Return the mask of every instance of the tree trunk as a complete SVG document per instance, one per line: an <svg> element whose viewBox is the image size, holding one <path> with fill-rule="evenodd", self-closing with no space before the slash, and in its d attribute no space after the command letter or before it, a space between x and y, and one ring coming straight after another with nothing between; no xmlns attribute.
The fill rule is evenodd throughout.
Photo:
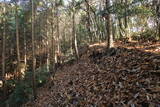
<svg viewBox="0 0 160 107"><path fill-rule="evenodd" d="M107 37L107 47L110 48L114 47L113 39L112 30L112 23L110 14L109 9L108 12L106 16L107 25L106 26L108 39ZM106 9L108 9L109 8L110 4L110 0L106 0Z"/></svg>
<svg viewBox="0 0 160 107"><path fill-rule="evenodd" d="M3 87L3 96L5 100L6 96L6 89L5 82L6 84L5 73L5 69L6 71L5 66L5 57L6 45L5 47L6 43L6 36L5 38L6 34L6 20L4 16L3 18L3 41L2 54L2 79L3 85L2 83ZM3 9L4 15L5 15L6 10L5 6L6 8L5 1L5 0L4 1L4 5L5 5Z"/></svg>
<svg viewBox="0 0 160 107"><path fill-rule="evenodd" d="M15 13L16 17L15 15L16 23L16 42L17 56L17 61L19 65L20 63L20 54L19 41L19 25L18 12L18 4L17 6L18 1L16 4L16 15ZM19 72L21 71L16 71Z"/></svg>
<svg viewBox="0 0 160 107"><path fill-rule="evenodd" d="M158 24L158 37L160 40L160 0L158 0L157 7L157 12Z"/></svg>
<svg viewBox="0 0 160 107"><path fill-rule="evenodd" d="M125 17L124 21L125 25L125 37L128 37L129 41L132 41L132 39L130 35L130 27L128 23L129 18L127 10L128 10L128 5L127 7L128 3L128 0L125 0Z"/></svg>
<svg viewBox="0 0 160 107"><path fill-rule="evenodd" d="M89 42L93 42L92 39L91 27L90 18L90 10L89 1L87 0L85 0L87 12L87 28L89 35L89 37L91 41Z"/></svg>
<svg viewBox="0 0 160 107"><path fill-rule="evenodd" d="M56 14L55 13L56 19L56 34L57 42L56 40L57 44L57 53L60 53L60 36L59 23L59 18L58 5L58 0L56 0L56 4L55 8ZM58 59L56 59L56 64L58 61ZM59 56L54 56L57 57ZM56 55L56 54L55 53L55 55Z"/></svg>
<svg viewBox="0 0 160 107"><path fill-rule="evenodd" d="M24 25L24 34L23 32L24 38L24 62L26 67L27 61L27 49L26 45L27 47L26 42L26 30Z"/></svg>
<svg viewBox="0 0 160 107"><path fill-rule="evenodd" d="M50 62L51 64L50 67L51 65L50 70L52 73L55 69L55 57L54 59L55 53L55 44L54 31L54 10L53 12L54 7L52 3L52 12L51 13L53 17L52 16L51 25L51 42L50 55ZM52 78L52 77L51 76L51 78Z"/></svg>
<svg viewBox="0 0 160 107"><path fill-rule="evenodd" d="M118 19L119 25L119 37L120 39L123 38L124 30L122 26L122 21L119 17Z"/></svg>
<svg viewBox="0 0 160 107"><path fill-rule="evenodd" d="M35 42L35 38L34 35L35 37L34 33L34 29L35 31L34 26L35 17L34 12L35 12L34 5L34 0L32 0L32 24L31 22L32 26L32 60L33 58L32 68L33 72L32 79L33 93L34 99L36 98L36 90L35 77L36 64L35 51L35 45L34 40Z"/></svg>
<svg viewBox="0 0 160 107"><path fill-rule="evenodd" d="M127 6L128 2L129 1L125 0L125 16L124 20L125 24L125 28L129 27L128 26L128 22L127 17L128 19L127 14Z"/></svg>
<svg viewBox="0 0 160 107"><path fill-rule="evenodd" d="M41 32L42 26L41 25L42 21L40 17L39 20L39 28L38 26L39 34L39 42L40 40L39 46L39 50L43 50L43 46L42 37L41 33L42 35L42 30ZM41 51L39 51L40 61L39 65L41 68L42 64L42 55ZM45 15L41 16L44 17L44 16Z"/></svg>
<svg viewBox="0 0 160 107"><path fill-rule="evenodd" d="M75 9L74 4L75 6L75 0L72 0L73 6L72 20L72 47L75 53L76 58L79 59L78 47L77 42L77 38L75 24Z"/></svg>
<svg viewBox="0 0 160 107"><path fill-rule="evenodd" d="M50 54L51 52L50 57L50 62L51 66L50 67L50 71L53 72L55 67L54 63L55 65L55 58L54 60L55 52L55 46L54 33L54 24L53 26L54 21L53 23L54 19L52 17L51 28L51 43Z"/></svg>
<svg viewBox="0 0 160 107"><path fill-rule="evenodd" d="M159 20L158 32L159 40L160 38L160 22Z"/></svg>
<svg viewBox="0 0 160 107"><path fill-rule="evenodd" d="M46 39L46 51L47 63L46 62L47 66L47 71L51 70L50 69L50 65L49 67L50 63L50 59L49 61L50 55L49 51L50 43L49 30L49 23L48 14L48 10L46 13L46 27L45 28L47 41Z"/></svg>

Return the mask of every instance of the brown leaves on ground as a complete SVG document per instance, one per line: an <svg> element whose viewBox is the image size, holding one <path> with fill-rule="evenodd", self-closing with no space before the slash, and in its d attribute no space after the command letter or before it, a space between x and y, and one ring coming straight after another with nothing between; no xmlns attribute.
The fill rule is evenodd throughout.
<svg viewBox="0 0 160 107"><path fill-rule="evenodd" d="M140 49L132 44L123 45L121 48L122 44L117 43L117 47L106 50L103 45L98 47L96 46L91 46L90 50L87 54L83 55L80 61L76 62L72 65L65 66L57 72L53 81L42 88L38 92L38 98L33 102L29 102L23 106L30 107L28 106L39 107L58 107L56 106L69 107L83 106L90 107L107 107L114 106L122 107L120 106L128 107L141 106L148 107L160 106L160 55L158 54L160 50L154 52L155 48L149 48L151 53L143 51L148 47L142 44ZM158 47L158 43L155 45Z"/></svg>

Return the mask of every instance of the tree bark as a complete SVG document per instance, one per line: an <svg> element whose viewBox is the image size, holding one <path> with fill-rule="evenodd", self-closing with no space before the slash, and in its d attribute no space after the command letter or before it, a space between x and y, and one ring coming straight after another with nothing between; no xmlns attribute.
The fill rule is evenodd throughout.
<svg viewBox="0 0 160 107"><path fill-rule="evenodd" d="M125 19L124 17L125 26L126 30L128 26L128 22L127 17L128 19L127 14L127 6L128 2L129 1L125 0Z"/></svg>
<svg viewBox="0 0 160 107"><path fill-rule="evenodd" d="M160 0L158 0L157 7L157 11L156 9L157 13L158 23L158 37L160 40Z"/></svg>
<svg viewBox="0 0 160 107"><path fill-rule="evenodd" d="M46 27L45 28L47 41L46 39L46 51L47 63L46 62L47 67L47 71L51 70L50 69L50 65L49 67L50 63L50 59L49 61L50 54L49 51L50 43L49 30L49 22L48 15L49 15L47 10L46 15Z"/></svg>
<svg viewBox="0 0 160 107"><path fill-rule="evenodd" d="M2 52L2 75L3 89L3 96L5 100L6 96L6 87L5 82L6 84L5 73L5 69L6 71L5 66L5 61L6 47L6 36L5 38L6 34L6 20L4 16L3 21L3 41L2 45L3 43ZM5 0L4 1L4 5L3 12L5 16L6 9Z"/></svg>
<svg viewBox="0 0 160 107"><path fill-rule="evenodd" d="M18 12L18 4L17 6L18 1L17 0L16 7L16 11L15 9L16 13L15 15L17 16L15 16L16 22L16 42L17 56L17 61L19 65L20 63L20 54L19 41L19 25ZM16 71L19 72L21 71Z"/></svg>
<svg viewBox="0 0 160 107"><path fill-rule="evenodd" d="M128 10L128 5L127 7L128 3L128 0L123 1L125 2L125 16L124 20L125 28L125 37L128 37L129 41L132 41L132 39L130 35L130 27L128 22L129 18L127 10Z"/></svg>
<svg viewBox="0 0 160 107"><path fill-rule="evenodd" d="M26 67L27 61L27 49L26 45L27 47L26 42L26 29L24 24L24 30L23 34L24 38L24 62Z"/></svg>
<svg viewBox="0 0 160 107"><path fill-rule="evenodd" d="M106 16L107 25L106 26L108 39L107 37L107 47L110 48L114 47L113 39L112 30L112 23L110 14L109 10L108 11L108 12ZM106 0L106 10L107 8L108 10L110 6L110 0Z"/></svg>
<svg viewBox="0 0 160 107"><path fill-rule="evenodd" d="M92 36L91 29L90 16L90 9L89 2L90 1L86 0L85 1L87 12L87 28L89 35L89 37L91 41L89 42L93 42L92 39L93 41L92 37L93 38Z"/></svg>
<svg viewBox="0 0 160 107"><path fill-rule="evenodd" d="M75 9L74 4L75 6L75 0L72 0L73 6L72 19L72 47L75 53L76 58L79 59L78 47L77 40L76 30L75 25Z"/></svg>
<svg viewBox="0 0 160 107"><path fill-rule="evenodd" d="M56 0L56 6L55 7L56 13L55 17L56 15L56 31L57 45L57 52L60 53L60 36L59 23L59 18L58 5L58 0ZM58 62L58 61L59 60L55 61ZM57 56L56 55L56 57L57 57Z"/></svg>
<svg viewBox="0 0 160 107"><path fill-rule="evenodd" d="M34 12L35 12L34 5L34 0L32 0L31 5L32 3L32 24L31 22L32 26L31 24L32 28L32 56L33 60L32 67L33 72L32 79L33 93L34 99L36 99L36 90L35 77L36 64L35 51L35 45L34 40L35 42L35 38L34 35L35 37L34 33L34 29L35 31L34 26L35 17Z"/></svg>
<svg viewBox="0 0 160 107"><path fill-rule="evenodd" d="M51 64L50 71L53 72L55 67L55 58L54 60L55 52L55 46L54 33L54 23L53 25L54 21L54 18L52 18L51 27L51 45L50 54L51 52L50 57L50 62ZM53 16L54 16L54 15L53 14Z"/></svg>

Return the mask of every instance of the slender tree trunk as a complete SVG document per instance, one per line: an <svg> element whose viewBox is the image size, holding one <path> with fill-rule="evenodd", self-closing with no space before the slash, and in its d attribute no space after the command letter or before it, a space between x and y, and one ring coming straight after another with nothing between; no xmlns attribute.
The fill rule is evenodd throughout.
<svg viewBox="0 0 160 107"><path fill-rule="evenodd" d="M125 14L124 21L125 33L125 37L128 37L128 22L127 17L128 19L127 14L127 3L128 5L127 1L128 2L127 0L123 1L125 2Z"/></svg>
<svg viewBox="0 0 160 107"><path fill-rule="evenodd" d="M87 28L89 35L89 37L91 41L89 42L93 42L92 39L91 27L90 18L90 10L89 1L87 0L85 0L87 12Z"/></svg>
<svg viewBox="0 0 160 107"><path fill-rule="evenodd" d="M42 53L41 52L43 49L42 37L41 32L42 34L41 29L42 25L41 27L41 21L42 21L40 17L39 19L39 28L38 26L39 30L38 28L39 32L39 42L40 40L39 47L40 52L39 50L40 61L39 65L41 68L42 64ZM42 17L43 17L43 16L42 15Z"/></svg>
<svg viewBox="0 0 160 107"><path fill-rule="evenodd" d="M123 33L122 22L120 18L118 18L119 26L119 37L120 39L123 38Z"/></svg>
<svg viewBox="0 0 160 107"><path fill-rule="evenodd" d="M60 36L59 23L59 18L58 5L58 1L56 0L56 30L57 36L56 34L57 38L57 50L59 54L60 52Z"/></svg>
<svg viewBox="0 0 160 107"><path fill-rule="evenodd" d="M57 52L60 53L60 49L59 36L59 18L57 16Z"/></svg>
<svg viewBox="0 0 160 107"><path fill-rule="evenodd" d="M104 30L103 35L102 39L103 37L102 42L104 38L105 41L107 41L107 37L106 34L107 36L107 31L106 27L107 23L106 18L104 18L100 21L102 21ZM104 23L103 24L103 22L104 22Z"/></svg>
<svg viewBox="0 0 160 107"><path fill-rule="evenodd" d="M74 4L75 6L75 0L72 0L73 4L73 8L72 19L72 47L75 53L77 59L79 59L78 47L77 42L77 38L75 24L75 9Z"/></svg>
<svg viewBox="0 0 160 107"><path fill-rule="evenodd" d="M55 63L59 64L57 63L61 62L59 60L61 59L59 57L61 56L59 56L61 52L59 51L61 51L60 48L60 35L59 22L59 11L58 13L59 8L57 7L59 7L58 0L56 0L55 3L56 4L55 8L55 12L56 24L56 48L55 59ZM56 68L55 67L55 69L56 69Z"/></svg>
<svg viewBox="0 0 160 107"><path fill-rule="evenodd" d="M24 38L24 62L26 67L27 61L27 54L26 56L27 52L27 48L26 45L27 47L26 42L26 30L24 25L24 34L23 32Z"/></svg>
<svg viewBox="0 0 160 107"><path fill-rule="evenodd" d="M157 13L158 25L158 37L160 40L160 0L158 0L157 7Z"/></svg>
<svg viewBox="0 0 160 107"><path fill-rule="evenodd" d="M74 45L73 40L73 35L71 35L70 38L70 49L72 56L74 54L73 49L73 43Z"/></svg>
<svg viewBox="0 0 160 107"><path fill-rule="evenodd" d="M92 42L95 42L97 38L96 39L97 34L96 29L96 23L94 23L94 18L96 21L96 17L94 17L91 15L90 14L91 27L91 32ZM93 35L93 33L94 33L94 34Z"/></svg>
<svg viewBox="0 0 160 107"><path fill-rule="evenodd" d="M36 89L35 76L36 64L35 51L35 45L34 40L35 42L35 38L34 35L35 37L34 32L35 29L34 28L35 14L34 16L35 9L34 6L34 0L32 0L31 4L32 2L32 24L31 22L32 26L32 55L33 61L32 65L33 63L32 68L33 72L32 79L33 93L34 99L36 98Z"/></svg>
<svg viewBox="0 0 160 107"><path fill-rule="evenodd" d="M130 31L129 28L130 30L128 22L129 18L127 10L128 10L128 5L127 7L128 3L128 0L123 1L125 2L125 16L124 20L125 28L125 37L128 37L129 41L133 40L132 39L130 35Z"/></svg>
<svg viewBox="0 0 160 107"><path fill-rule="evenodd" d="M124 20L125 24L125 28L129 27L128 26L128 22L127 17L128 19L127 14L127 6L128 2L129 1L125 0L125 7L126 5L125 10L125 16Z"/></svg>
<svg viewBox="0 0 160 107"><path fill-rule="evenodd" d="M73 27L71 33L72 31L72 35L70 37L70 44L71 48L70 46L71 54L74 55L74 46L73 33ZM73 0L72 1L73 3Z"/></svg>
<svg viewBox="0 0 160 107"><path fill-rule="evenodd" d="M103 33L101 27L102 26L103 28L103 25L100 25L102 20L102 18L100 17L96 18L98 19L98 23L100 24L97 24L99 36L99 44L103 39ZM99 5L99 10L102 11L103 5L103 1L101 1Z"/></svg>
<svg viewBox="0 0 160 107"><path fill-rule="evenodd" d="M114 47L113 39L112 30L112 23L110 14L108 11L108 14L106 16L107 25L106 26L108 38L107 41L107 47L110 48ZM106 0L106 9L108 9L110 5L110 0Z"/></svg>
<svg viewBox="0 0 160 107"><path fill-rule="evenodd" d="M5 59L6 45L5 47L6 43L6 36L5 38L6 34L6 20L4 16L3 21L3 41L2 54L2 75L3 89L3 96L5 100L6 96L6 87L5 82L6 84L5 73L5 69L6 71L5 66ZM4 9L3 10L5 16L6 9L5 0L4 1Z"/></svg>
<svg viewBox="0 0 160 107"><path fill-rule="evenodd" d="M47 61L47 57L48 53L47 52L47 45L48 43L46 39L44 42L44 57L46 58L42 58L46 60L44 62L46 65ZM47 13L44 13L44 19L45 17L44 26L44 32L43 32L45 35L47 39L47 32L46 34L47 30L47 25L48 27L47 22Z"/></svg>
<svg viewBox="0 0 160 107"><path fill-rule="evenodd" d="M116 27L114 25L116 22L113 24L112 23L112 30L113 40L115 40L116 36ZM112 22L113 23L113 19Z"/></svg>
<svg viewBox="0 0 160 107"><path fill-rule="evenodd" d="M20 54L19 41L19 25L18 12L18 4L17 6L18 1L17 0L16 7L16 15L15 13L16 17L15 15L16 23L16 46L17 52L17 56L18 66L20 63ZM19 72L21 71L16 71Z"/></svg>
<svg viewBox="0 0 160 107"><path fill-rule="evenodd" d="M55 58L54 60L55 52L55 46L54 33L54 15L53 8L54 8L52 3L52 12L51 13L53 17L52 16L51 25L51 42L50 55L50 60L51 66L50 67L50 71L53 72L55 67Z"/></svg>
<svg viewBox="0 0 160 107"><path fill-rule="evenodd" d="M52 21L51 24L51 43L50 54L51 52L50 57L50 61L51 65L50 70L52 73L55 67L55 64L54 66L55 62L55 58L54 60L55 52L55 46L54 42L55 44L54 35L54 26Z"/></svg>
<svg viewBox="0 0 160 107"><path fill-rule="evenodd" d="M158 32L159 40L160 38L160 22L159 20Z"/></svg>
<svg viewBox="0 0 160 107"><path fill-rule="evenodd" d="M46 31L45 29L47 38L46 43L47 41L46 45L46 49L47 61L47 69L49 72L50 68L49 66L50 64L50 60L49 59L50 55L49 51L50 43L49 30L49 23L48 14L48 10L46 13Z"/></svg>

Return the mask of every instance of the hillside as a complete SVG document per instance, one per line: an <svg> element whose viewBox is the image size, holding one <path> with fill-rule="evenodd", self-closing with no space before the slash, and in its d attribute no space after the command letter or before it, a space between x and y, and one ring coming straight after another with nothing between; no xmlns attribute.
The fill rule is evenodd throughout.
<svg viewBox="0 0 160 107"><path fill-rule="evenodd" d="M153 42L146 43L130 42L129 43L117 42L116 47L111 49L107 50L105 44L97 44L91 45L86 53L82 55L79 61L76 61L71 64L67 63L60 68L59 68L55 75L53 80L51 80L46 84L42 87L38 89L38 95L36 101L26 103L23 107L56 107L60 106L61 107L104 107L130 107L128 106L135 107L156 107L160 106L160 42L153 43Z"/></svg>

